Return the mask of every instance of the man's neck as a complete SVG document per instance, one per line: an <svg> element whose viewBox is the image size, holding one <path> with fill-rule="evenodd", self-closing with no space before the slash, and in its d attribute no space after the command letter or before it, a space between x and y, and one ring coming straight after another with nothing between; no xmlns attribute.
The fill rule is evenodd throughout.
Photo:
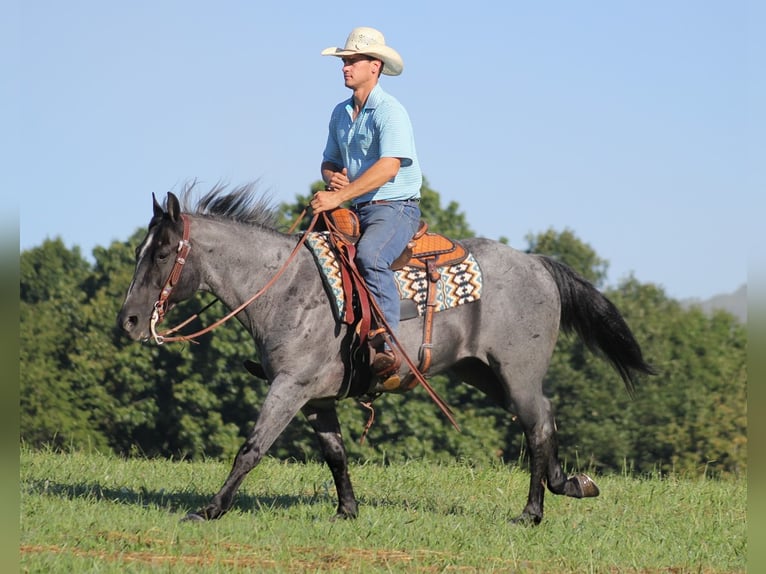
<svg viewBox="0 0 766 574"><path fill-rule="evenodd" d="M354 113L354 117L363 109L370 94L378 83L370 85L361 86L353 91L353 95Z"/></svg>

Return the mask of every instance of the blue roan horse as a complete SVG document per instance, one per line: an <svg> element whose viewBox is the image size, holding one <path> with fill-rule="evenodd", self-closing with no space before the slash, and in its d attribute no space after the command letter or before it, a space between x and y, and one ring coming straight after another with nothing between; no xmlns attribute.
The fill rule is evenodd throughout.
<svg viewBox="0 0 766 574"><path fill-rule="evenodd" d="M522 253L496 241L478 238L461 241L479 261L483 274L483 291L480 300L434 314L431 374L448 371L486 394L520 421L527 440L531 474L527 504L516 521L537 524L542 520L545 485L553 493L580 498L599 495L597 486L585 475L565 476L558 458L556 432L551 406L541 387L560 330L575 331L590 348L601 352L621 376L630 393L637 373L652 373L635 338L616 307L595 288L569 268L549 258ZM208 505L186 516L190 519L219 519L231 506L240 484L298 412L303 413L317 435L323 456L333 475L338 497L337 518L356 518L358 509L348 472L347 458L335 407L348 366L348 326L337 322L311 252L302 247L272 286L235 316L252 335L270 387L252 431L237 454L228 478ZM145 238L136 251L136 271L118 318L118 326L134 340L148 341L154 331L153 315L158 301L169 307L201 290L211 292L233 311L263 287L281 268L297 244L297 237L274 230L274 213L263 199L253 196L250 185L228 191L217 187L189 207L189 189L180 198L169 192L163 207L154 200L154 212ZM398 336L408 356L416 356L422 339L423 319L404 320ZM181 250L185 262L180 273L175 262Z"/></svg>

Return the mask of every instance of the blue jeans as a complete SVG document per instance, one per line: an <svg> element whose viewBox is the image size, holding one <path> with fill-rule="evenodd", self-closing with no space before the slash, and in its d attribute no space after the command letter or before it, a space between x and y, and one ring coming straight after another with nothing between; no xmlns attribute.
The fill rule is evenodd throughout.
<svg viewBox="0 0 766 574"><path fill-rule="evenodd" d="M361 236L357 244L356 263L384 317L395 335L398 331L400 316L400 300L395 278L390 266L401 254L417 230L421 214L418 204L413 201L393 201L387 203L369 204L356 210L360 220Z"/></svg>

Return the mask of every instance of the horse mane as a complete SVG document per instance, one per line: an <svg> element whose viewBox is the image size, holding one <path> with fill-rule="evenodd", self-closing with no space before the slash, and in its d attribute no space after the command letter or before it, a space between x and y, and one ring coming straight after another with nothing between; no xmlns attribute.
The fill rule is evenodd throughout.
<svg viewBox="0 0 766 574"><path fill-rule="evenodd" d="M229 189L225 184L218 183L211 190L198 197L197 190L198 184L196 180L185 184L179 196L182 211L195 215L230 220L245 224L261 226L276 230L278 222L278 213L272 199L268 194L256 193L256 181Z"/></svg>

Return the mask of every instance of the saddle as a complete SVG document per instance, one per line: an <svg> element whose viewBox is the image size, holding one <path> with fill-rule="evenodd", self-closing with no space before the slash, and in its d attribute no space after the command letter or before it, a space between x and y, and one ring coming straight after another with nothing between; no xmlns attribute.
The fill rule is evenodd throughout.
<svg viewBox="0 0 766 574"><path fill-rule="evenodd" d="M465 260L468 255L468 250L458 242L440 234L428 231L428 223L421 221L418 229L402 253L390 267L395 271L409 266L425 270L428 278L426 310L424 316L423 338L420 350L420 360L418 368L421 375L426 373L431 363L433 317L436 304L436 283L440 277L440 268L452 266ZM354 247L361 234L360 224L357 216L351 209L338 208L330 212L325 212L325 218L320 218L316 230L329 230L333 245L339 255L338 260L342 268L343 288L348 304L353 300L358 302L356 313L350 307L345 314L346 322L356 321L360 339L364 342L369 334L371 323L369 297L364 286L359 284L355 277L360 277L354 266ZM410 391L418 382L413 374L409 373L394 389L386 388L387 391Z"/></svg>
<svg viewBox="0 0 766 574"><path fill-rule="evenodd" d="M402 253L391 265L391 269L395 271L407 267L414 267L428 270L451 266L461 262L468 256L468 251L458 242L438 233L428 232L428 223L421 220L418 229ZM334 231L341 232L345 241L354 244L359 240L361 233L358 217L352 210L344 208L338 208L326 214ZM328 224L321 219L317 224L316 231L327 230Z"/></svg>

